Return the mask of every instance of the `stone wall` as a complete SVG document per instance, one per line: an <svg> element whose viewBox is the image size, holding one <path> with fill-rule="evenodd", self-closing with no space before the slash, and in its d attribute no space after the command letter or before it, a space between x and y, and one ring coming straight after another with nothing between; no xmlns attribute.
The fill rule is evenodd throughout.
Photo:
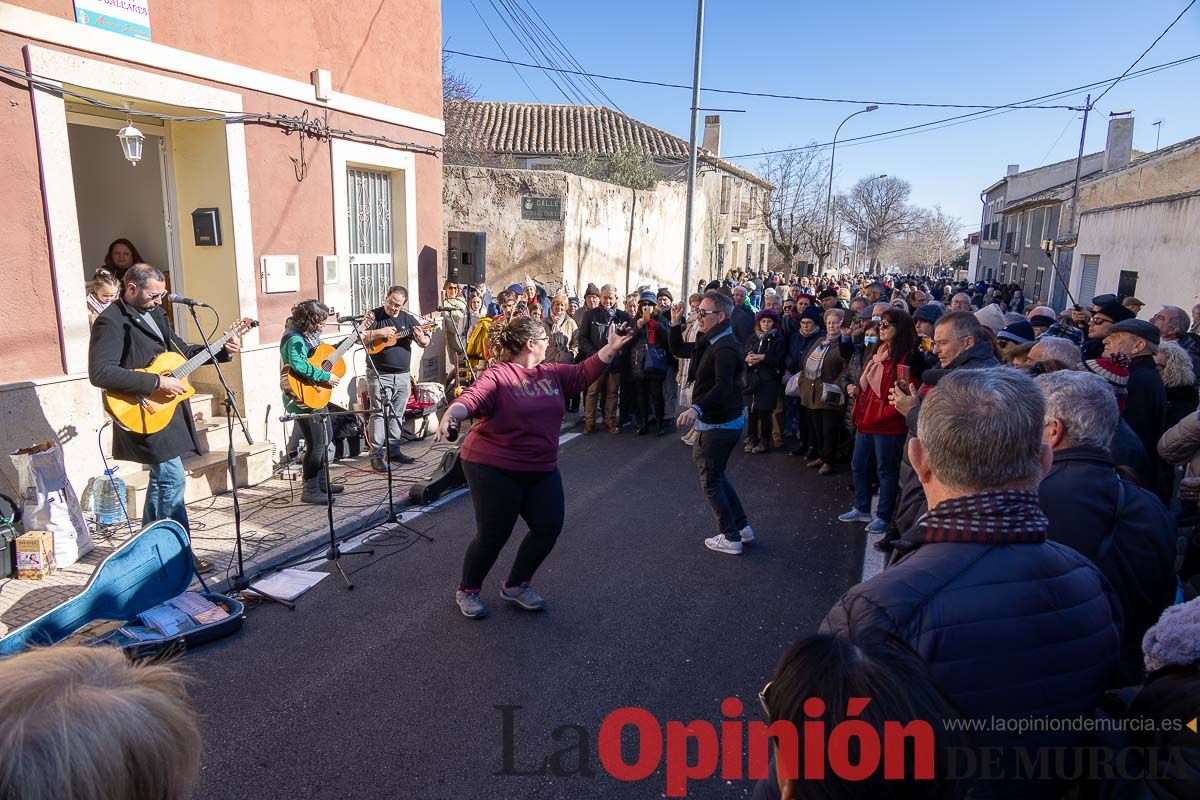
<svg viewBox="0 0 1200 800"><path fill-rule="evenodd" d="M682 286L683 236L686 206L686 184L662 181L654 190L635 190L558 171L506 170L480 167L448 166L444 167L443 204L444 230L484 231L487 235L486 283L494 291L522 281L527 274L555 288L561 287L580 295L588 283L611 283L624 293L643 285L669 288L678 299ZM522 219L521 198L530 195L560 197L563 209L561 221ZM693 264L700 265L704 213L707 208L703 193L697 193Z"/></svg>

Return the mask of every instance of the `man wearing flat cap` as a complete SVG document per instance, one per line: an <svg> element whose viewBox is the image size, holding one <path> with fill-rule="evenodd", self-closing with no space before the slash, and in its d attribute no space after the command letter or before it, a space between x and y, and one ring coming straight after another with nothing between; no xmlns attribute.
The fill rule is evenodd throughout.
<svg viewBox="0 0 1200 800"><path fill-rule="evenodd" d="M1136 319L1126 319L1109 326L1104 342L1106 357L1113 358L1129 358L1129 377L1125 410L1122 416L1141 441L1147 454L1156 466L1162 463L1157 454L1157 443L1165 428L1166 395L1164 385L1153 358L1160 342L1160 330L1152 323Z"/></svg>
<svg viewBox="0 0 1200 800"><path fill-rule="evenodd" d="M1114 300L1099 306L1092 315L1087 325L1087 339L1082 346L1082 359L1087 360L1099 358L1105 353L1105 342L1112 325L1134 318L1134 314L1127 308Z"/></svg>

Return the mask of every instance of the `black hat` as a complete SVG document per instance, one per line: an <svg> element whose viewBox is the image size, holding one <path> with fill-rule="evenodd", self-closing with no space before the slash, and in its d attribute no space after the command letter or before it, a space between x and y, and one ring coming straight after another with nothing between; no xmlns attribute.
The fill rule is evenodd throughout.
<svg viewBox="0 0 1200 800"><path fill-rule="evenodd" d="M661 297L665 296L669 299L673 301L673 297L671 293L668 288L663 287L658 289L657 297Z"/></svg>
<svg viewBox="0 0 1200 800"><path fill-rule="evenodd" d="M589 296L600 296L600 291L594 283L589 283L586 288L584 295L585 298Z"/></svg>
<svg viewBox="0 0 1200 800"><path fill-rule="evenodd" d="M1047 328L1057 323L1054 318L1044 315L1035 315L1029 318L1030 326Z"/></svg>
<svg viewBox="0 0 1200 800"><path fill-rule="evenodd" d="M1115 294L1101 294L1092 298L1092 304L1095 306L1102 306L1113 302L1117 302L1118 298Z"/></svg>
<svg viewBox="0 0 1200 800"><path fill-rule="evenodd" d="M1114 300L1103 304L1095 313L1103 314L1108 317L1115 323L1134 318L1136 315L1129 309L1121 303Z"/></svg>
<svg viewBox="0 0 1200 800"><path fill-rule="evenodd" d="M918 308L913 314L913 321L924 321L935 324L946 313L946 309L942 304L930 301Z"/></svg>
<svg viewBox="0 0 1200 800"><path fill-rule="evenodd" d="M838 298L838 291L832 288L828 288L823 291L819 293L818 298L822 300L828 298Z"/></svg>
<svg viewBox="0 0 1200 800"><path fill-rule="evenodd" d="M1155 325L1147 321L1138 319L1126 319L1112 325L1109 329L1109 334L1123 332L1130 333L1156 346L1160 344L1160 331Z"/></svg>
<svg viewBox="0 0 1200 800"><path fill-rule="evenodd" d="M1005 326L997 335L997 339L1002 339L1019 344L1026 344L1035 340L1035 334L1032 324L1027 320L1021 320Z"/></svg>
<svg viewBox="0 0 1200 800"><path fill-rule="evenodd" d="M704 291L715 291L721 289L721 283L716 280L711 280L705 287Z"/></svg>

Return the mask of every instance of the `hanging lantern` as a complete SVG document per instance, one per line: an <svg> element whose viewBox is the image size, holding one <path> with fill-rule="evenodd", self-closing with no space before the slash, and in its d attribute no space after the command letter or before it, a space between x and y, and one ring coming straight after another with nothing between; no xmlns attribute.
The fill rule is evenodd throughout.
<svg viewBox="0 0 1200 800"><path fill-rule="evenodd" d="M144 134L129 121L127 125L119 131L117 135L125 158L134 166L141 160L144 138Z"/></svg>

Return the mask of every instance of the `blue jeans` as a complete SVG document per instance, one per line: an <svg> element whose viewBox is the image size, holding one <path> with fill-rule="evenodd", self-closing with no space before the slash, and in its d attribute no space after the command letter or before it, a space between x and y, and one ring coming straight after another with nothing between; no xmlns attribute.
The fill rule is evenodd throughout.
<svg viewBox="0 0 1200 800"><path fill-rule="evenodd" d="M161 463L149 465L150 478L147 487L142 523L144 527L158 520L169 518L179 522L185 530L189 530L188 516L184 502L185 482L185 473L181 458L177 457Z"/></svg>
<svg viewBox="0 0 1200 800"><path fill-rule="evenodd" d="M879 501L875 516L886 522L891 522L898 496L899 471L906 434L889 435L867 434L859 432L856 436L852 460L852 469L855 491L855 509L863 513L870 513L872 479L877 471L879 482Z"/></svg>

